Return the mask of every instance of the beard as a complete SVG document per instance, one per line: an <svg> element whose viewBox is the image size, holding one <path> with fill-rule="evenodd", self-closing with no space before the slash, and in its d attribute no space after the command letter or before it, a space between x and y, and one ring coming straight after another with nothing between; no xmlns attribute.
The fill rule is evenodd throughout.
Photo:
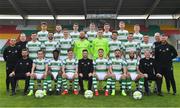
<svg viewBox="0 0 180 108"><path fill-rule="evenodd" d="M84 39L86 37L80 37L80 39Z"/></svg>

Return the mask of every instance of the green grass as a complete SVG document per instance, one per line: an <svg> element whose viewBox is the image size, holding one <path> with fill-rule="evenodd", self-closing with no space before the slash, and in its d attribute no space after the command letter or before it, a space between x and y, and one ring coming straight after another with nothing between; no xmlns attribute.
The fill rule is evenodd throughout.
<svg viewBox="0 0 180 108"><path fill-rule="evenodd" d="M33 97L22 96L22 90L19 91L16 96L10 96L6 95L5 86L5 64L4 62L0 62L0 107L14 107L12 106L19 107L140 107L140 106L144 107L148 106L149 107L180 107L180 95L178 94L175 96L166 93L165 85L163 84L164 97L161 97L154 95L147 97L148 96L144 96L142 100L135 100L128 96L126 97L120 96L118 93L116 96L112 96L106 97L102 95L98 97L94 97L93 99L86 99L81 95L75 96L71 94L72 95L64 96L46 96L45 98L41 99L37 99ZM180 63L175 63L174 66L175 72L175 76L177 88L177 93L179 93L180 87L180 86L177 85L180 85L180 72L179 74L180 68ZM20 88L23 89L23 84L24 83L20 82Z"/></svg>

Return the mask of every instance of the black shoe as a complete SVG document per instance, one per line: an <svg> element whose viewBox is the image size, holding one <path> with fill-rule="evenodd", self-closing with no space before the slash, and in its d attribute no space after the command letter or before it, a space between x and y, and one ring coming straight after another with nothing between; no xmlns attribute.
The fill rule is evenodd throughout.
<svg viewBox="0 0 180 108"><path fill-rule="evenodd" d="M170 91L168 89L167 93L170 94Z"/></svg>
<svg viewBox="0 0 180 108"><path fill-rule="evenodd" d="M174 91L173 95L176 96L176 93Z"/></svg>
<svg viewBox="0 0 180 108"><path fill-rule="evenodd" d="M9 96L13 96L17 93L13 92L11 92L13 93Z"/></svg>
<svg viewBox="0 0 180 108"><path fill-rule="evenodd" d="M9 89L7 89L6 92L7 95L9 95Z"/></svg>
<svg viewBox="0 0 180 108"><path fill-rule="evenodd" d="M157 93L158 96L164 96L163 93Z"/></svg>
<svg viewBox="0 0 180 108"><path fill-rule="evenodd" d="M48 91L47 93L48 95L52 95L52 91Z"/></svg>
<svg viewBox="0 0 180 108"><path fill-rule="evenodd" d="M146 95L149 96L150 96L150 92L146 92Z"/></svg>
<svg viewBox="0 0 180 108"><path fill-rule="evenodd" d="M55 95L60 95L61 91L56 90Z"/></svg>
<svg viewBox="0 0 180 108"><path fill-rule="evenodd" d="M80 92L81 96L82 94L83 96L85 91L84 90L80 90L79 94Z"/></svg>

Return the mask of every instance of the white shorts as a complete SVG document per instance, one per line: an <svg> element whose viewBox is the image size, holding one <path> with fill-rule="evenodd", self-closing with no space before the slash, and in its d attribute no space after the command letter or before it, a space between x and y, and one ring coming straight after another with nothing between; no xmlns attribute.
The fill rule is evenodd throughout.
<svg viewBox="0 0 180 108"><path fill-rule="evenodd" d="M137 73L130 73L131 80L135 81L138 75Z"/></svg>
<svg viewBox="0 0 180 108"><path fill-rule="evenodd" d="M120 73L116 73L118 72L114 73L115 75L115 77L117 81L121 80L121 78L122 74Z"/></svg>
<svg viewBox="0 0 180 108"><path fill-rule="evenodd" d="M58 73L56 72L52 72L52 75L54 79L56 79L58 75Z"/></svg>
<svg viewBox="0 0 180 108"><path fill-rule="evenodd" d="M105 76L108 75L106 73L102 73L98 72L100 73L96 73L98 80L105 80Z"/></svg>
<svg viewBox="0 0 180 108"><path fill-rule="evenodd" d="M67 79L72 80L74 75L74 73L66 73L67 77Z"/></svg>
<svg viewBox="0 0 180 108"><path fill-rule="evenodd" d="M43 75L45 75L43 73L39 74L41 73L35 73L36 79L40 79L39 80L43 79Z"/></svg>

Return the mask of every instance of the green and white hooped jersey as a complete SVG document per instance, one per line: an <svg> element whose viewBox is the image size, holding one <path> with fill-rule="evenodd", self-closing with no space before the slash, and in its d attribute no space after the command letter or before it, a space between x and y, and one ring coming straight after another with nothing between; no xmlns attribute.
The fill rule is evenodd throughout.
<svg viewBox="0 0 180 108"><path fill-rule="evenodd" d="M36 34L38 35L38 40L42 43L43 43L48 40L48 31L40 31Z"/></svg>
<svg viewBox="0 0 180 108"><path fill-rule="evenodd" d="M144 58L144 54L145 50L149 50L151 53L153 49L153 44L151 43L144 43L144 42L139 45L139 46L141 53L141 58Z"/></svg>
<svg viewBox="0 0 180 108"><path fill-rule="evenodd" d="M121 59L114 58L109 61L109 62L112 68L113 73L123 73L123 67L126 67L127 65L126 61L120 58Z"/></svg>
<svg viewBox="0 0 180 108"><path fill-rule="evenodd" d="M93 39L95 39L97 35L97 32L95 31L88 31L86 34L89 41L92 43Z"/></svg>
<svg viewBox="0 0 180 108"><path fill-rule="evenodd" d="M41 42L37 41L36 42L32 41L30 41L26 44L26 48L28 48L29 52L29 57L32 59L36 59L37 57L37 51L41 49L42 47L42 46Z"/></svg>
<svg viewBox="0 0 180 108"><path fill-rule="evenodd" d="M61 32L58 33L57 31L55 34L54 32L54 41L59 42L61 38L62 40L63 37L63 33Z"/></svg>
<svg viewBox="0 0 180 108"><path fill-rule="evenodd" d="M33 61L34 65L35 63L35 73L42 74L44 73L46 69L46 65L48 64L47 60L43 59L39 60L41 59L36 59L34 60Z"/></svg>
<svg viewBox="0 0 180 108"><path fill-rule="evenodd" d="M128 32L127 30L120 30L116 31L118 32L118 40L122 42L122 43L127 42L127 38L129 33Z"/></svg>
<svg viewBox="0 0 180 108"><path fill-rule="evenodd" d="M131 73L137 73L137 68L139 64L139 63L138 59L132 59L134 60L128 59L126 60L127 66L127 71Z"/></svg>
<svg viewBox="0 0 180 108"><path fill-rule="evenodd" d="M72 47L73 43L73 40L70 38L64 39L66 38L62 38L62 40L61 38L59 42L60 50L60 56L66 57L67 55L67 50Z"/></svg>
<svg viewBox="0 0 180 108"><path fill-rule="evenodd" d="M140 33L134 33L133 36L133 41L140 43L142 42L143 35Z"/></svg>
<svg viewBox="0 0 180 108"><path fill-rule="evenodd" d="M67 58L63 60L63 65L65 69L65 73L75 73L76 71L76 69L78 65L78 61L75 59L74 58L70 60L70 59Z"/></svg>
<svg viewBox="0 0 180 108"><path fill-rule="evenodd" d="M102 58L104 59L99 59L99 58L95 60L93 64L94 64L94 68L96 73L107 73L108 71L109 66L109 62L108 59Z"/></svg>
<svg viewBox="0 0 180 108"><path fill-rule="evenodd" d="M74 31L70 33L71 39L74 41L78 40L80 35L80 32L74 32Z"/></svg>
<svg viewBox="0 0 180 108"><path fill-rule="evenodd" d="M103 32L103 38L108 39L106 40L111 40L112 32Z"/></svg>
<svg viewBox="0 0 180 108"><path fill-rule="evenodd" d="M139 49L139 44L138 43L133 41L134 42L129 42L129 41L125 43L124 43L123 47L124 45L125 58L128 59L129 57L129 53L130 51L134 51L136 53Z"/></svg>
<svg viewBox="0 0 180 108"><path fill-rule="evenodd" d="M114 52L115 52L116 49L118 49L122 50L123 48L123 46L121 42L117 40L113 41L115 40L111 40L110 42L109 40L109 58L114 58L115 56Z"/></svg>
<svg viewBox="0 0 180 108"><path fill-rule="evenodd" d="M53 57L53 52L52 54L53 50L60 48L59 47L59 46L58 42L54 41L46 41L43 45L43 49L45 49L45 57L48 59L52 59Z"/></svg>
<svg viewBox="0 0 180 108"><path fill-rule="evenodd" d="M48 64L48 65L50 68L51 69L50 72L54 73L58 73L62 70L60 70L62 65L63 65L62 61L60 60L51 59Z"/></svg>

